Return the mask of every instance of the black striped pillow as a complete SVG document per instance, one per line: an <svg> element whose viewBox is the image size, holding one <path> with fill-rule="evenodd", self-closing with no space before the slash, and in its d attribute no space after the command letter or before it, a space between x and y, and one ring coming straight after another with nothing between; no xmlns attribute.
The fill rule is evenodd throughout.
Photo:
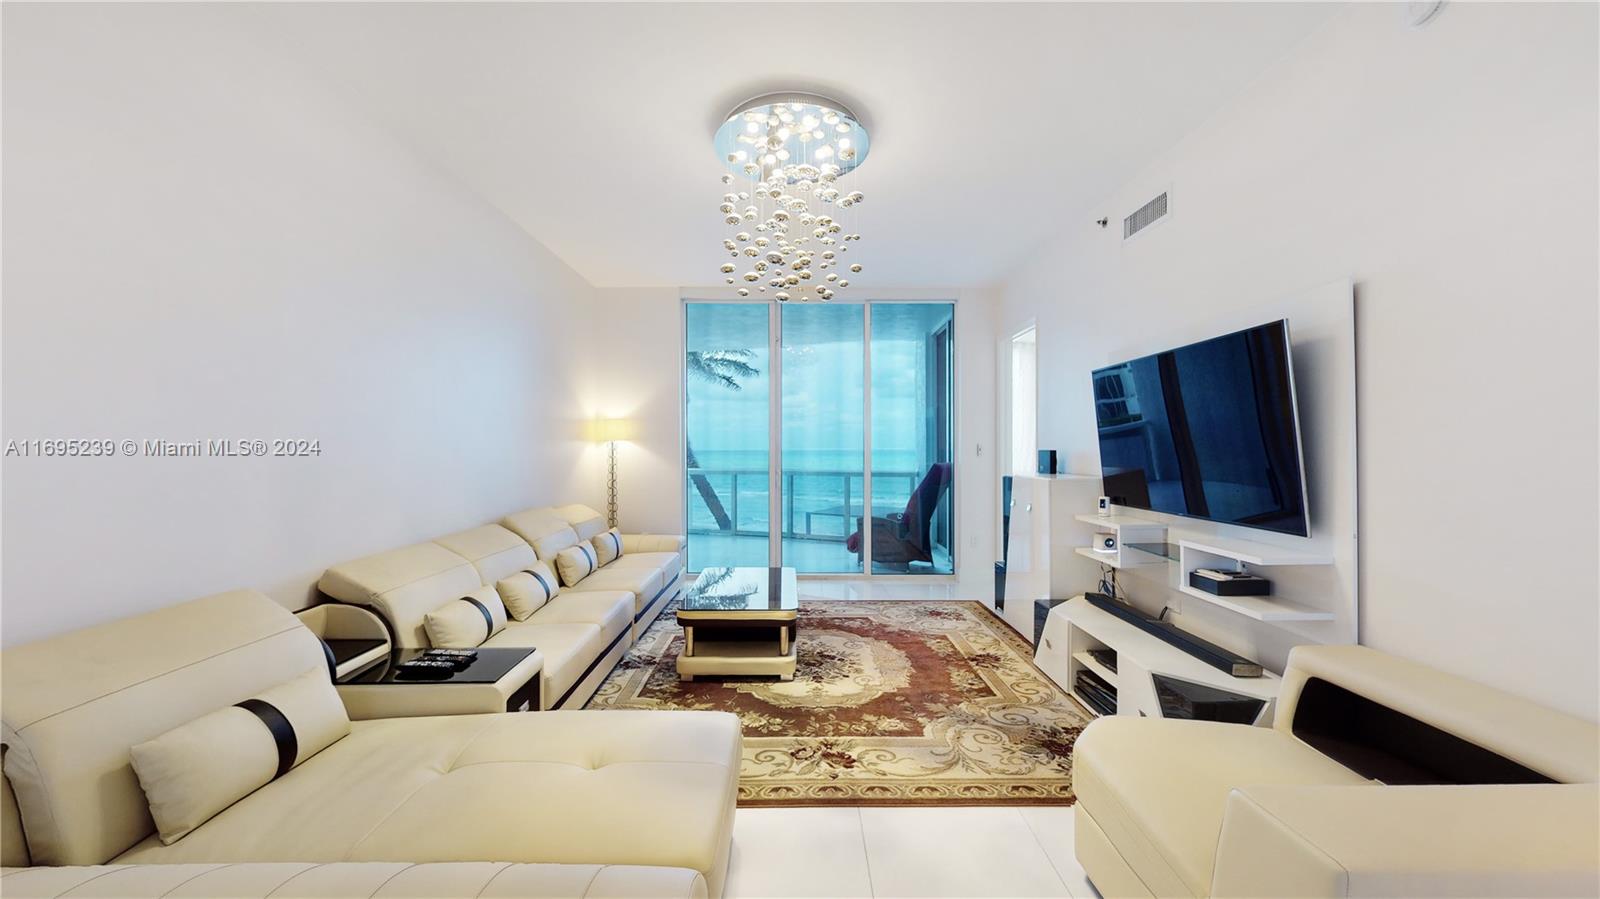
<svg viewBox="0 0 1600 899"><path fill-rule="evenodd" d="M560 585L553 569L545 562L536 562L527 569L502 579L496 583L496 589L504 602L509 615L515 620L525 621L559 593Z"/></svg>
<svg viewBox="0 0 1600 899"><path fill-rule="evenodd" d="M596 552L599 567L606 565L623 555L623 543L619 530L614 527L606 531L596 535L590 541Z"/></svg>
<svg viewBox="0 0 1600 899"><path fill-rule="evenodd" d="M595 571L599 565L598 557L592 543L580 542L559 552L556 557L556 567L565 586L574 586Z"/></svg>

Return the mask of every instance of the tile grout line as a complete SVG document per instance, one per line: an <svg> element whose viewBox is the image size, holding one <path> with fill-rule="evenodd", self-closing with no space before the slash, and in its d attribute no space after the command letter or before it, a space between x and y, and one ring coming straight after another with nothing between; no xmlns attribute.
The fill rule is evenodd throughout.
<svg viewBox="0 0 1600 899"><path fill-rule="evenodd" d="M1017 808L1016 812L1022 820L1024 824L1045 856L1047 862L1061 883L1063 890L1067 896L1078 899L1068 884L1068 880L1057 865L1049 848L1045 844L1038 831L1021 808Z"/></svg>
<svg viewBox="0 0 1600 899"><path fill-rule="evenodd" d="M871 859L865 832L865 824L862 807L856 806L858 825L863 851L865 865L868 878L869 893L873 898L877 896L875 884L873 880Z"/></svg>

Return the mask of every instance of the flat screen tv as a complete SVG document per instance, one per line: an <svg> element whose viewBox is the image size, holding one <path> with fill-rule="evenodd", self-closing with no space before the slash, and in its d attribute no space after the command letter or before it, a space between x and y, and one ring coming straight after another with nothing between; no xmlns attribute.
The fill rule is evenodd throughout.
<svg viewBox="0 0 1600 899"><path fill-rule="evenodd" d="M1291 364L1287 321L1281 320L1093 371L1093 385L1104 490L1114 503L1124 506L1307 537L1309 522Z"/></svg>

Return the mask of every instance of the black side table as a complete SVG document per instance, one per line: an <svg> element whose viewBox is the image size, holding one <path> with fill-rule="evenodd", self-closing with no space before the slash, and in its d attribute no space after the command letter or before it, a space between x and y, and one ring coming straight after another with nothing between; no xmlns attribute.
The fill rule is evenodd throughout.
<svg viewBox="0 0 1600 899"><path fill-rule="evenodd" d="M424 654L426 649L406 648L392 650L385 661L339 679L336 685L353 719L452 714L470 714L520 710L525 706L534 711L540 710L540 676L543 658L535 648L478 647L476 657L468 666L437 679L402 677L400 665Z"/></svg>

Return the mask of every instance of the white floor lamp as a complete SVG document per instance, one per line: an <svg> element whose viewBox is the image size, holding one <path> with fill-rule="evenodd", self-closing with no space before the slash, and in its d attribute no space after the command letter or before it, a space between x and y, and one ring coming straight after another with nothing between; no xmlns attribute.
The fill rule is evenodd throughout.
<svg viewBox="0 0 1600 899"><path fill-rule="evenodd" d="M617 510L617 442L633 439L634 425L631 420L622 418L598 419L595 425L595 441L607 444L608 451L607 490L607 514L608 526L616 527L618 523Z"/></svg>

